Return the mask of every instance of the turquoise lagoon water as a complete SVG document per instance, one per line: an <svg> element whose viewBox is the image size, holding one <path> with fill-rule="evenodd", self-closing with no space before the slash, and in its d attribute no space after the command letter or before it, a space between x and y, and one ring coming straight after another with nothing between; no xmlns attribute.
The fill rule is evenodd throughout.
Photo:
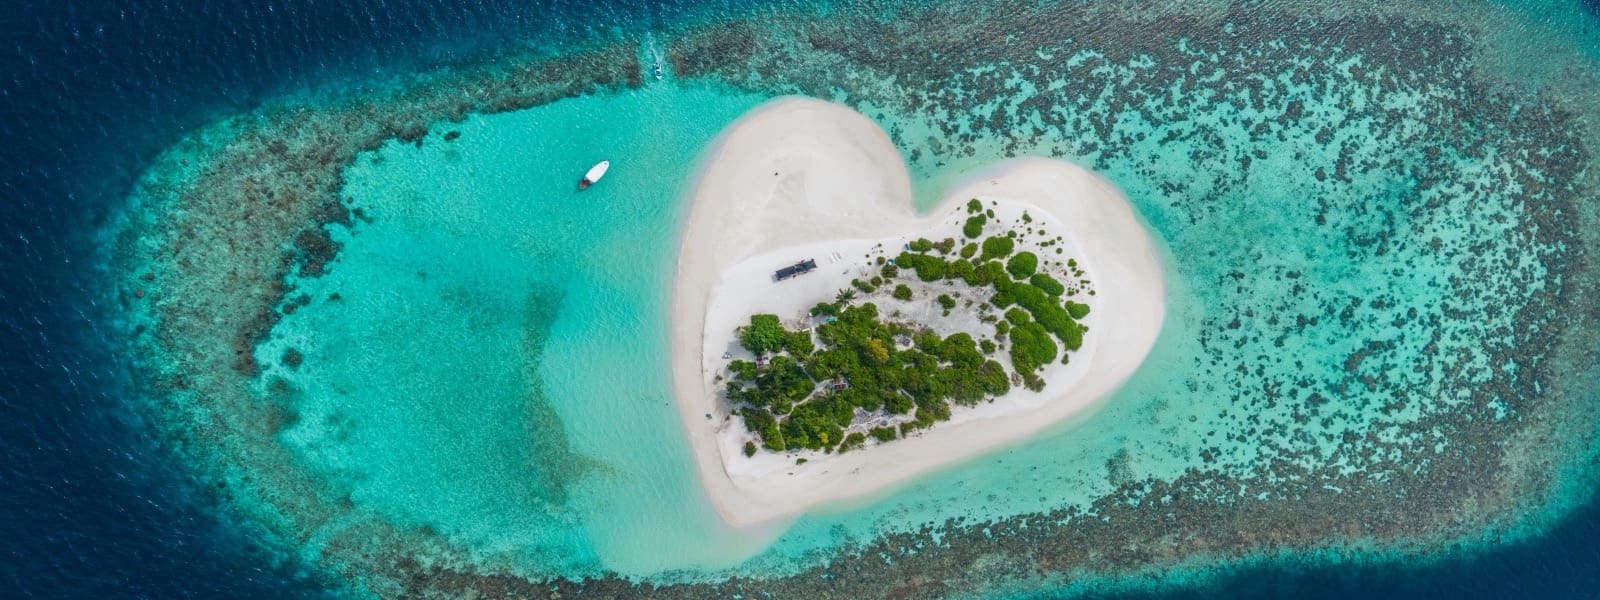
<svg viewBox="0 0 1600 600"><path fill-rule="evenodd" d="M365 218L339 235L347 245L331 275L300 283L312 302L279 325L274 341L257 351L267 364L293 349L305 357L298 369L280 365L281 374L305 389L300 422L282 435L312 470L348 485L353 503L404 527L429 527L477 551L484 560L560 570L602 565L628 573L726 564L755 550L752 541L728 531L700 542L723 527L701 495L664 368L671 268L676 262L677 226L696 157L725 125L761 100L755 97L664 85L618 95L578 98L523 112L470 119L437 129L420 148L394 142L350 167L346 195ZM578 194L574 177L604 158L614 163L604 183ZM455 141L442 141L447 129L461 133Z"/></svg>
<svg viewBox="0 0 1600 600"><path fill-rule="evenodd" d="M346 488L360 513L403 527L427 527L470 549L481 564L510 566L519 571L587 572L597 565L629 575L654 575L691 568L727 569L766 549L745 567L768 576L809 564L803 558L891 530L908 530L953 517L998 518L1092 500L1112 490L1103 463L1125 444L1116 429L1066 426L1047 451L1013 450L885 499L869 499L806 518L768 549L772 531L738 532L723 525L703 498L672 396L666 364L670 276L676 257L676 231L696 162L722 128L767 98L724 90L664 82L636 92L578 98L511 114L481 116L436 128L420 148L397 141L366 155L348 170L345 195L359 216L353 228L333 228L345 247L329 275L295 282L309 303L282 321L256 355L270 370L262 382L281 376L302 390L298 423L281 434L309 470ZM936 169L919 180L919 206L931 207L943 185L988 164L976 159L968 165ZM572 176L602 158L614 163L604 183L579 194ZM1181 340L1168 333L1149 362L1158 366L1183 353ZM1180 294L1168 331L1187 329ZM291 350L304 362L291 368L281 359Z"/></svg>
<svg viewBox="0 0 1600 600"><path fill-rule="evenodd" d="M1523 294L1544 288L1543 265L1511 243L1526 225L1506 191L1508 164L1527 150L1470 126L1455 139L1428 138L1428 113L1447 113L1462 101L1457 87L1418 85L1379 90L1360 82L1298 78L1288 65L1261 61L1271 103L1172 89L1166 106L1149 113L1111 103L1116 93L1083 103L1066 97L1067 79L1041 81L1033 65L980 65L972 71L999 75L973 94L973 80L951 77L950 88L988 101L918 112L895 103L902 96L943 90L897 89L901 82L867 71L832 95L884 125L910 160L920 206L928 207L951 182L1010 155L1053 156L1092 166L1120 185L1169 251L1168 321L1151 356L1129 384L1100 408L1017 445L868 500L802 517L775 540L724 528L702 498L670 392L666 337L677 227L696 162L721 129L772 93L714 84L715 77L647 83L644 89L579 97L531 109L438 124L419 146L394 141L359 158L345 175L354 225L331 227L344 247L328 275L293 283L306 304L282 320L256 354L270 375L294 383L298 421L279 435L301 468L348 495L349 516L322 524L302 553L314 563L324 541L363 519L436 533L469 556L468 570L536 578L604 573L671 580L790 574L892 534L963 519L971 523L1103 508L1118 489L1143 481L1176 481L1195 471L1244 477L1269 464L1273 471L1237 496L1293 504L1293 485L1318 486L1330 474L1401 478L1414 458L1403 446L1449 448L1456 434L1426 419L1468 403L1472 382L1495 383L1494 343L1516 327ZM1499 259L1477 295L1451 285L1472 270L1480 241ZM1150 65L1137 56L1129 64L1095 65L1092 76L1136 81ZM601 158L614 161L605 182L579 195L573 177ZM1297 58L1295 64L1331 63L1340 74L1366 65L1360 55ZM1062 121L1028 113L1026 100L1057 93ZM1091 64L1098 53L1038 55L1044 66ZM1304 118L1280 119L1283 102L1300 102ZM1506 407L1484 418L1509 418L1516 394L1506 394ZM997 113L1013 118L1003 130L982 121Z"/></svg>
<svg viewBox="0 0 1600 600"><path fill-rule="evenodd" d="M1214 285L1245 264L1271 272L1300 269L1328 295L1356 298L1410 290L1388 313L1436 306L1447 291L1430 284L1455 268L1450 262L1420 263L1412 256L1349 262L1353 247L1341 231L1316 226L1318 182L1291 152L1261 161L1241 188L1249 191L1198 217L1158 204L1156 186L1170 179L1213 177L1188 159L1191 144L1164 142L1158 125L1129 123L1148 135L1132 154L1168 158L1155 176L1113 163L1104 174L1119 183L1175 254L1169 256L1168 320L1157 346L1132 383L1093 414L1068 420L1051 432L882 497L804 517L776 543L723 528L702 499L672 399L665 364L668 285L676 250L675 232L695 163L719 130L764 97L668 81L638 91L566 100L544 107L439 126L419 148L396 142L365 156L348 171L346 194L361 216L351 230L337 229L346 247L329 276L300 283L311 304L285 319L258 355L273 363L290 347L304 354L302 367L274 367L305 390L299 424L283 434L309 468L349 487L354 504L389 522L439 531L487 563L525 572L587 572L598 566L636 576L688 569L737 567L767 576L805 566L818 553L951 519L992 520L1094 503L1129 478L1174 479L1199 464L1206 447L1223 448L1215 466L1245 468L1272 457L1274 445L1224 436L1241 425L1228 380L1200 360L1212 307L1307 315L1323 314L1322 298L1295 298L1296 278L1253 282L1249 289ZM1346 324L1308 328L1283 342L1269 367L1283 376L1340 371L1370 333ZM1044 136L1019 152L1000 149L1009 139L979 138L966 158L913 162L921 207L930 206L949 183L1009 154L1059 155L1061 140ZM1306 465L1322 462L1342 431L1414 419L1415 407L1393 412L1371 397L1353 394L1336 402L1332 418L1296 429L1308 439ZM867 106L859 107L918 148L938 146L936 123ZM1346 185L1377 201L1401 202L1409 183L1379 172ZM571 176L604 157L614 166L603 184L577 194ZM1225 126L1245 111L1221 111L1199 118L1238 145L1249 143L1240 128ZM1342 118L1343 95L1315 96L1308 88L1303 99L1327 121ZM1291 151L1335 153L1307 128L1283 145ZM1254 424L1293 420L1300 406L1287 402L1249 417ZM1493 227L1488 208L1471 226ZM1373 318L1371 336L1388 325ZM1463 159L1462 172L1484 167Z"/></svg>

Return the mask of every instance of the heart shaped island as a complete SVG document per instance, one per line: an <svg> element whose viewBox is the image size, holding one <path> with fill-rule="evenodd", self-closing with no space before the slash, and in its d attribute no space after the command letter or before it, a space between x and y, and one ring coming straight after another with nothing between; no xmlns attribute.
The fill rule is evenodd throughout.
<svg viewBox="0 0 1600 600"><path fill-rule="evenodd" d="M877 124L848 108L811 99L784 98L759 107L730 126L703 161L683 230L674 293L672 369L677 400L707 495L730 525L747 526L796 515L810 508L892 489L920 474L1007 446L1096 405L1129 378L1153 346L1164 316L1165 280L1156 245L1124 196L1104 178L1067 162L1039 158L1011 160L956 183L927 215L915 211L910 175L895 146Z"/></svg>

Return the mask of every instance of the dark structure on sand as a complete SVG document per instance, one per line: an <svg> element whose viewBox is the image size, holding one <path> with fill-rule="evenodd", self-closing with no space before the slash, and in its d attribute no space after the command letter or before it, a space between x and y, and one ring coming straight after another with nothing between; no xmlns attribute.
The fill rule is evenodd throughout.
<svg viewBox="0 0 1600 600"><path fill-rule="evenodd" d="M807 259L781 269L775 272L774 278L778 281L782 281L808 272L816 268L816 264L814 259Z"/></svg>

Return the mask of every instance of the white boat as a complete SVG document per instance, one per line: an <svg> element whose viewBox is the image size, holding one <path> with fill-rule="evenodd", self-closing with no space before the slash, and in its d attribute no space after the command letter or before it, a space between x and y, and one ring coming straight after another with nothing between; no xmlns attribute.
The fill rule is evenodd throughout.
<svg viewBox="0 0 1600 600"><path fill-rule="evenodd" d="M595 165L585 174L578 187L580 190L585 189L597 182L605 175L609 167L609 161L601 161Z"/></svg>
<svg viewBox="0 0 1600 600"><path fill-rule="evenodd" d="M652 71L654 78L658 80L662 79L663 75L663 71L661 66L659 62L655 62L652 66Z"/></svg>

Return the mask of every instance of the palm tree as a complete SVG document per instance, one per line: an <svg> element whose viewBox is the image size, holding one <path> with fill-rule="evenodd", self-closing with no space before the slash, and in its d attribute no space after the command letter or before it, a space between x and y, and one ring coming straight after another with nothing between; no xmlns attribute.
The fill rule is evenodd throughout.
<svg viewBox="0 0 1600 600"><path fill-rule="evenodd" d="M854 290L846 288L839 291L836 296L836 302L841 305L847 304L847 303L856 298L856 293Z"/></svg>

